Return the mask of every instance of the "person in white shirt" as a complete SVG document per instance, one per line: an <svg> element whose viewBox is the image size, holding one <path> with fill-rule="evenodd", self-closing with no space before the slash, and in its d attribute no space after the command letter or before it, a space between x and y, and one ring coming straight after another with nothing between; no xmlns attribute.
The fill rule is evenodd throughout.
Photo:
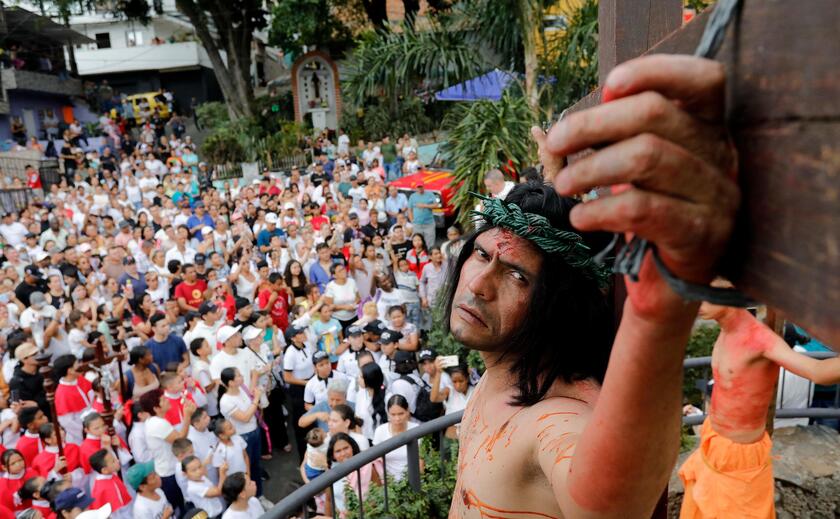
<svg viewBox="0 0 840 519"><path fill-rule="evenodd" d="M20 222L16 220L16 215L12 210L2 217L2 224L0 224L0 233L8 245L16 249L24 245L25 245L25 236L30 233L25 226Z"/></svg>
<svg viewBox="0 0 840 519"><path fill-rule="evenodd" d="M493 197L504 200L516 184L511 181L506 181L503 173L498 169L492 169L486 173L484 183L488 193Z"/></svg>
<svg viewBox="0 0 840 519"><path fill-rule="evenodd" d="M221 373L220 380L221 386L220 390L219 409L221 414L232 423L237 433L246 442L250 471L250 477L256 482L258 495L262 495L262 475L260 463L261 455L261 433L258 427L257 413L259 409L259 403L264 389L260 387L253 387L256 380L252 378L252 385L250 389L244 385L242 374L235 368L225 368Z"/></svg>
<svg viewBox="0 0 840 519"><path fill-rule="evenodd" d="M184 420L180 428L176 429L166 420L165 416L171 406L170 400L166 398L162 389L158 388L143 394L140 399L141 408L152 416L144 423L147 444L153 458L154 470L162 479L161 487L167 499L177 510L182 511L184 504L184 499L175 477L177 461L172 451L172 444L179 438L185 438L189 431L189 424L196 407L190 399L186 400L183 407Z"/></svg>
<svg viewBox="0 0 840 519"><path fill-rule="evenodd" d="M221 497L221 488L224 483L227 470L227 466L223 464L220 471L223 475L218 485L214 485L208 477L206 467L197 456L188 456L182 462L183 470L187 477L187 488L186 499L191 502L197 507L207 512L209 517L216 517L224 511L224 502Z"/></svg>
<svg viewBox="0 0 840 519"><path fill-rule="evenodd" d="M152 455L148 447L145 434L145 422L150 417L149 413L143 411L139 402L132 403L132 421L133 425L128 437L127 442L137 464L154 461Z"/></svg>
<svg viewBox="0 0 840 519"><path fill-rule="evenodd" d="M319 351L312 356L315 369L315 375L308 380L304 390L304 397L305 407L307 411L319 403L327 400L328 385L332 379L345 380L349 385L351 380L348 376L342 373L333 371L328 354Z"/></svg>
<svg viewBox="0 0 840 519"><path fill-rule="evenodd" d="M165 255L165 265L168 265L170 261L175 260L179 261L182 265L193 262L196 254L197 254L196 250L187 245L187 238L184 233L180 231L176 233L175 242L175 246L167 251Z"/></svg>
<svg viewBox="0 0 840 519"><path fill-rule="evenodd" d="M137 519L168 519L173 517L174 511L161 488L162 481L159 475L155 472L154 462L149 462L136 464L127 470L125 475L126 483L137 492L132 507L132 518Z"/></svg>
<svg viewBox="0 0 840 519"><path fill-rule="evenodd" d="M265 509L256 497L257 489L256 484L242 473L233 473L226 479L225 483L222 487L222 494L226 501L231 503L227 510L222 514L222 519L252 519L257 518L265 513Z"/></svg>
<svg viewBox="0 0 840 519"><path fill-rule="evenodd" d="M218 439L210 429L211 418L207 410L198 408L191 418L190 425L190 429L187 438L192 442L195 454L202 462L208 470L208 476L214 483L218 483L218 471L212 465L213 453L218 443Z"/></svg>
<svg viewBox="0 0 840 519"><path fill-rule="evenodd" d="M242 344L242 338L240 332L242 326L225 326L221 327L217 333L215 340L223 345L222 350L218 351L212 359L209 368L210 375L217 384L221 381L221 373L226 368L233 368L237 369L244 379L250 381L251 376L250 363L248 357L249 353L240 348Z"/></svg>
<svg viewBox="0 0 840 519"><path fill-rule="evenodd" d="M408 403L402 395L393 395L387 400L386 407L388 415L388 422L377 427L374 433L373 444L378 445L416 426L416 424L410 421L411 416L408 407ZM396 482L404 478L408 464L407 447L401 447L388 453L385 457L387 476Z"/></svg>
<svg viewBox="0 0 840 519"><path fill-rule="evenodd" d="M386 398L396 394L402 395L409 404L409 411L414 414L416 407L417 398L421 387L423 383L416 369L415 353L401 350L397 350L394 354L393 361L393 370L396 376L390 384Z"/></svg>
<svg viewBox="0 0 840 519"><path fill-rule="evenodd" d="M237 472L242 472L246 474L250 474L249 458L247 452L247 445L240 435L238 435L232 423L228 420L221 417L215 420L212 427L215 435L218 441L213 450L211 462L212 466L219 472L223 466L227 466L227 473L230 474Z"/></svg>

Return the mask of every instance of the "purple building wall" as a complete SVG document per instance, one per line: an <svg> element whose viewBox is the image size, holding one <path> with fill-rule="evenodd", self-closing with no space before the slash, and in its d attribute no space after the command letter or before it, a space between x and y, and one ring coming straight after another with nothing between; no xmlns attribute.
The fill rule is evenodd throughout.
<svg viewBox="0 0 840 519"><path fill-rule="evenodd" d="M66 96L54 95L28 91L22 91L15 89L7 92L9 98L10 110L9 114L0 115L0 142L4 142L11 139L11 128L10 128L12 117L18 116L23 117L23 110L33 110L39 139L43 138L42 130L38 114L39 110L52 109L55 113L59 120L63 120L63 107L72 105L71 100Z"/></svg>

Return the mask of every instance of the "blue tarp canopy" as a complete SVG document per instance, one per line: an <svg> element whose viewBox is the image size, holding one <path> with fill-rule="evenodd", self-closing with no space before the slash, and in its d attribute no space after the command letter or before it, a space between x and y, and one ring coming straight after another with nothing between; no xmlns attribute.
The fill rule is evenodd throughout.
<svg viewBox="0 0 840 519"><path fill-rule="evenodd" d="M473 101L485 99L496 101L500 100L503 92L507 88L510 83L516 79L514 74L502 71L497 68L483 75L471 79L438 92L434 95L437 101Z"/></svg>

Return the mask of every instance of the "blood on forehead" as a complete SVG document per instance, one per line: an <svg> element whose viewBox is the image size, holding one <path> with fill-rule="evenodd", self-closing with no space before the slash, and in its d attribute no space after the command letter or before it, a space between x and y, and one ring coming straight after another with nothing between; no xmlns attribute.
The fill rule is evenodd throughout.
<svg viewBox="0 0 840 519"><path fill-rule="evenodd" d="M489 239L482 244L488 254L492 254L498 251L499 258L504 261L512 261L529 270L536 270L537 264L533 267L529 264L534 261L538 261L534 244L510 230L505 228L494 228L483 234Z"/></svg>

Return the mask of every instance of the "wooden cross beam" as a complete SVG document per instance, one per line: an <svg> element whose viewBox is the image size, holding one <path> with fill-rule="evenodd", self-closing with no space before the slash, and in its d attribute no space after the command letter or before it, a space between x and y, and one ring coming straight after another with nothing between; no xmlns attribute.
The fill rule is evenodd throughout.
<svg viewBox="0 0 840 519"><path fill-rule="evenodd" d="M840 304L840 36L840 11L835 0L810 0L803 2L743 0L740 17L731 24L717 59L727 67L727 109L729 125L739 153L739 181L744 195L738 230L730 246L733 268L727 274L741 291L780 311L785 318L802 326L813 335L840 349L840 318L836 317ZM640 2L625 0L602 1L599 22L614 20L619 29L601 25L601 45L610 46L599 51L599 57L612 59L605 66L610 67L635 55L621 48L621 39L641 47L642 36L629 36L633 23L642 23L634 30L656 27L655 11L669 8L679 0L649 0L643 14L634 13ZM643 53L693 53L708 19L708 10ZM599 104L600 89L575 104L571 112ZM598 75L603 79L609 70L600 70Z"/></svg>

